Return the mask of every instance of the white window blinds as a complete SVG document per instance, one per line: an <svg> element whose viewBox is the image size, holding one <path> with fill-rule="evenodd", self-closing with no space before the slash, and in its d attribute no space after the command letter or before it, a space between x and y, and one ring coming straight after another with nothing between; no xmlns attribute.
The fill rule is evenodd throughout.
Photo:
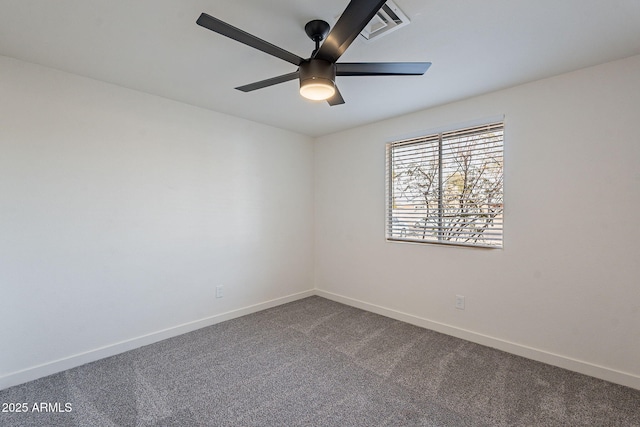
<svg viewBox="0 0 640 427"><path fill-rule="evenodd" d="M387 144L387 209L386 232L387 240L492 247L502 247L503 235L503 121L470 128L436 134Z"/></svg>

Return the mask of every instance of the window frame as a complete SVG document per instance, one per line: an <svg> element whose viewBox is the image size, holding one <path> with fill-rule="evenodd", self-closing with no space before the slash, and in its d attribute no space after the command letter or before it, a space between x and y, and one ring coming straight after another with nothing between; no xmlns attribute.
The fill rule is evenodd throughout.
<svg viewBox="0 0 640 427"><path fill-rule="evenodd" d="M428 132L420 136L393 141L386 144L385 171L386 190L385 195L385 238L387 242L442 245L449 246L496 249L504 249L504 138L505 122L504 117L484 121L479 124ZM491 150L499 146L499 162L492 158L500 166L495 168L498 177L495 182L499 184L499 203L489 203L483 206L486 209L490 232L485 239L480 239L489 228L485 228L476 238L466 236L475 234L465 230L472 229L462 213L455 216L447 215L442 201L452 195L443 188L451 179L450 175L443 181L443 146L448 145L453 146L458 139L482 134L480 141L498 138L497 142L492 140ZM394 160L395 149L403 146L416 147L420 149L435 151L437 155L437 163L431 166L430 173L437 168L437 195L438 205L434 215L428 207L428 201L425 217L417 221L409 229L416 233L418 222L425 220L423 236L426 236L426 229L431 231L431 237L410 237L399 235L394 228L394 221L399 219L403 221L407 218L394 214L396 208L394 188L394 173L397 169ZM443 222L454 218L465 225L464 231L445 236ZM473 155L482 155L482 142L471 144ZM430 216L436 219L438 225L429 227L426 224ZM490 209L499 206L498 213L491 217L496 211ZM437 149L427 146L437 142ZM462 207L467 202L460 196ZM444 167L450 167L451 163L446 163ZM499 132L499 137L492 135ZM490 238L491 234L498 237ZM466 238L468 241L459 241ZM420 148L422 144L426 148Z"/></svg>

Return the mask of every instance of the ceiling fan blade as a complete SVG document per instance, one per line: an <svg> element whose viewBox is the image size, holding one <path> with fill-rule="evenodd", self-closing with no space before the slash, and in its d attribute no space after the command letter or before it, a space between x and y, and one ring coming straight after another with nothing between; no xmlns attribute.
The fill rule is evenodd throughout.
<svg viewBox="0 0 640 427"><path fill-rule="evenodd" d="M385 4L386 0L351 0L322 45L313 58L321 59L333 63L337 61L364 28L376 14L381 7Z"/></svg>
<svg viewBox="0 0 640 427"><path fill-rule="evenodd" d="M327 99L327 103L328 102L330 106L334 106L344 104L345 102L337 86L335 88L335 93L331 98Z"/></svg>
<svg viewBox="0 0 640 427"><path fill-rule="evenodd" d="M292 80L299 78L299 71L294 72L272 78L234 88L244 92L248 92L267 87Z"/></svg>
<svg viewBox="0 0 640 427"><path fill-rule="evenodd" d="M295 65L298 65L304 61L304 59L294 54L261 39L235 27L205 13L202 13L196 23L201 26L222 35L276 57L282 59Z"/></svg>
<svg viewBox="0 0 640 427"><path fill-rule="evenodd" d="M336 64L336 76L382 76L405 75L423 75L432 64L429 62L387 62L383 63L340 63Z"/></svg>

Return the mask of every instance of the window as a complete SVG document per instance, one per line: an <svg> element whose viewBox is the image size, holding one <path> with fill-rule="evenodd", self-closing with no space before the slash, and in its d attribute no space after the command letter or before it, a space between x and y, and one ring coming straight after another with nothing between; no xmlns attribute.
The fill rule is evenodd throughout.
<svg viewBox="0 0 640 427"><path fill-rule="evenodd" d="M470 128L430 135L387 144L387 207L386 236L388 241L399 241L492 247L502 247L503 199L503 121Z"/></svg>

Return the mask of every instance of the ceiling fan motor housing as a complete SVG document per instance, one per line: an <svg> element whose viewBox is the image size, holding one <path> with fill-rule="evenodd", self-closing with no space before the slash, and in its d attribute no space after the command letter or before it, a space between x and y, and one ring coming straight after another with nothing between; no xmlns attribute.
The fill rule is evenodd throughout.
<svg viewBox="0 0 640 427"><path fill-rule="evenodd" d="M312 80L327 80L334 84L335 84L336 69L336 65L330 62L318 59L311 59L300 64L299 71L301 86L305 81Z"/></svg>

